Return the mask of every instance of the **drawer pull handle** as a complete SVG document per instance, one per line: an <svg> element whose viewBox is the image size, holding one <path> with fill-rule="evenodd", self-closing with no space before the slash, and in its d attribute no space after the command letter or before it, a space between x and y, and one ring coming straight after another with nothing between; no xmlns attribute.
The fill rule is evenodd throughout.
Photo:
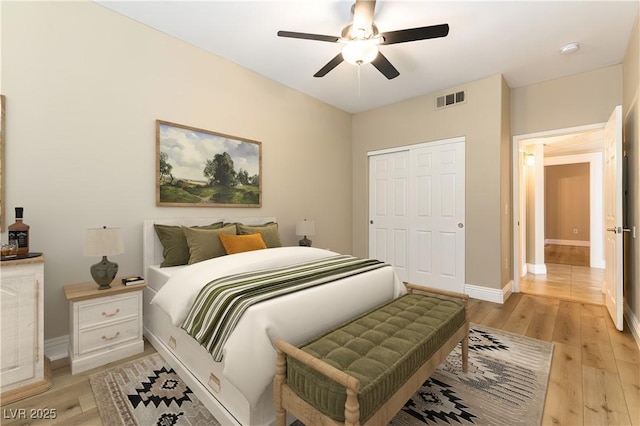
<svg viewBox="0 0 640 426"><path fill-rule="evenodd" d="M112 340L116 338L120 335L120 331L116 332L116 334L110 337L107 337L103 335L102 338L104 340Z"/></svg>
<svg viewBox="0 0 640 426"><path fill-rule="evenodd" d="M120 311L120 309L118 308L112 313L107 313L103 311L102 314L102 315L106 317L110 317L115 315L119 313Z"/></svg>

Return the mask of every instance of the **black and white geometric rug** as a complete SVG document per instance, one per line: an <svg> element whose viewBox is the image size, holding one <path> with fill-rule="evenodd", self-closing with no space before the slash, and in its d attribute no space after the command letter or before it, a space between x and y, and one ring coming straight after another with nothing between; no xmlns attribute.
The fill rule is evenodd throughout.
<svg viewBox="0 0 640 426"><path fill-rule="evenodd" d="M219 426L220 424L198 399L175 372L159 354L155 353L94 374L89 378L103 425L108 426L124 425L155 426L171 426L175 425L194 426Z"/></svg>
<svg viewBox="0 0 640 426"><path fill-rule="evenodd" d="M462 372L460 346L456 348L392 420L391 426L447 425L532 425L541 423L553 349L550 343L482 326L471 324L469 346L469 366L467 374ZM220 425L159 354L153 354L89 376L90 381L99 411L104 425L155 425L162 426L185 425Z"/></svg>
<svg viewBox="0 0 640 426"><path fill-rule="evenodd" d="M537 425L541 423L551 363L553 347L552 343L542 341L478 325L471 324L469 342L469 366L467 374L462 372L460 347L458 346L414 395L390 423L394 426L423 425Z"/></svg>

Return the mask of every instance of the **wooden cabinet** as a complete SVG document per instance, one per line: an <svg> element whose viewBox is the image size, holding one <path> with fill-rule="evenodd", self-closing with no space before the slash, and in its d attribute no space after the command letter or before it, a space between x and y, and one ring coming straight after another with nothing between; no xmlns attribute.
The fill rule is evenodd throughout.
<svg viewBox="0 0 640 426"><path fill-rule="evenodd" d="M99 291L97 283L91 282L69 285L64 287L66 297L69 301L70 334L69 353L72 375L77 373L142 352L144 348L142 332L142 291L146 285L144 283L128 286L121 285L120 278L116 278L109 289Z"/></svg>
<svg viewBox="0 0 640 426"><path fill-rule="evenodd" d="M23 398L45 390L51 387L49 363L44 354L44 256L39 256L34 258L5 261L1 264L0 292L1 334L0 378L3 404Z"/></svg>

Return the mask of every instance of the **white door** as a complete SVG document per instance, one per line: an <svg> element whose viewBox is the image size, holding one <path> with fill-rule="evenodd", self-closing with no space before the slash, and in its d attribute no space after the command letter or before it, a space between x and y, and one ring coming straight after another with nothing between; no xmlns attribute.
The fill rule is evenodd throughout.
<svg viewBox="0 0 640 426"><path fill-rule="evenodd" d="M623 331L623 260L622 193L623 189L622 174L622 113L621 106L616 106L605 128L605 184L604 188L605 198L605 281L604 285L605 297L605 304L617 329Z"/></svg>
<svg viewBox="0 0 640 426"><path fill-rule="evenodd" d="M464 293L465 251L465 211L464 138L411 146L401 150L369 155L369 256L393 265L401 281Z"/></svg>
<svg viewBox="0 0 640 426"><path fill-rule="evenodd" d="M431 144L422 148L411 150L411 170L409 208L410 233L409 238L409 282L439 289L464 293L465 273L465 145L464 141L454 142Z"/></svg>
<svg viewBox="0 0 640 426"><path fill-rule="evenodd" d="M409 172L409 150L369 156L369 257L383 261L393 266L402 282L408 280L407 264L408 234L407 199Z"/></svg>

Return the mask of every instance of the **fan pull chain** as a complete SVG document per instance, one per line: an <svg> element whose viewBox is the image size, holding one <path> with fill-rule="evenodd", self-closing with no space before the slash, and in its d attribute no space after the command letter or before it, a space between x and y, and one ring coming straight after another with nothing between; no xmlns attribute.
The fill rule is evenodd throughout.
<svg viewBox="0 0 640 426"><path fill-rule="evenodd" d="M358 88L358 97L361 97L361 64L358 64L357 66L357 70Z"/></svg>

